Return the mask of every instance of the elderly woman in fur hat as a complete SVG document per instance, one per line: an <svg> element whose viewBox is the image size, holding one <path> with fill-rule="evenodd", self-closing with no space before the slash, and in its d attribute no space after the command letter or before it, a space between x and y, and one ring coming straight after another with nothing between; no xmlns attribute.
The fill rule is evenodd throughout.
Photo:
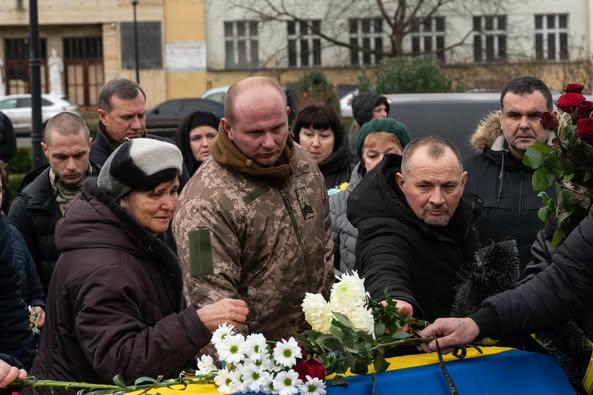
<svg viewBox="0 0 593 395"><path fill-rule="evenodd" d="M49 289L47 315L39 352L31 371L37 378L109 384L117 373L128 383L141 376L176 376L210 340L212 331L225 322L232 324L244 321L249 311L242 300L225 299L198 309L184 302L182 273L177 257L157 236L167 230L176 206L182 161L182 154L175 145L153 139L140 138L124 142L108 158L98 177L88 179L56 228L56 245L63 252L54 269Z"/></svg>

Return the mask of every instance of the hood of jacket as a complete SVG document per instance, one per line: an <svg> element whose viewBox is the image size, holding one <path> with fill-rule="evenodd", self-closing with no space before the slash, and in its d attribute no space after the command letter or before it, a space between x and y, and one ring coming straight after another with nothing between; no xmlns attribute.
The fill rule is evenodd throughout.
<svg viewBox="0 0 593 395"><path fill-rule="evenodd" d="M489 148L494 149L495 142L497 142L495 149L499 147L501 138L504 140L504 138L499 119L498 112L491 112L481 120L476 130L470 138L470 143L477 151L481 152Z"/></svg>
<svg viewBox="0 0 593 395"><path fill-rule="evenodd" d="M343 138L340 143L327 158L318 164L321 172L324 176L331 174L340 172L347 168L348 173L350 173L352 169L353 156L348 143L348 139ZM328 186L328 188L333 186Z"/></svg>
<svg viewBox="0 0 593 395"><path fill-rule="evenodd" d="M425 223L417 217L409 206L403 193L396 183L395 175L401 168L401 156L393 154L387 154L376 168L366 174L360 183L353 191L348 200L348 219L356 227L359 222L369 217L380 217L393 218L405 223L413 224L421 229L426 234L432 234L438 239L452 239L459 240L466 237L473 227L473 223L478 217L481 211L481 201L476 195L469 193L463 195L455 212L448 225L443 227L433 226Z"/></svg>
<svg viewBox="0 0 593 395"><path fill-rule="evenodd" d="M389 103L385 97L381 95L374 93L364 92L366 93L361 93L353 97L352 101L352 105L353 115L359 126L361 126L372 119L372 115L374 107L378 105L379 101L384 101L387 107L387 113L389 113Z"/></svg>

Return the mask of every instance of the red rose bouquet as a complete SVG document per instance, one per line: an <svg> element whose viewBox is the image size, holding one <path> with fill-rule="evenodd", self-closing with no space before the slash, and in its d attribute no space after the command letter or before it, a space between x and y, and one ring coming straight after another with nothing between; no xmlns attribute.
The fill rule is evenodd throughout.
<svg viewBox="0 0 593 395"><path fill-rule="evenodd" d="M555 230L550 244L557 247L587 214L593 195L593 103L589 101L582 95L583 84L567 84L563 94L558 98L558 107L562 112L557 116L549 112L543 113L540 120L542 127L556 134L555 145L550 145L539 143L529 147L523 159L524 164L535 170L532 180L533 189L540 192L538 196L542 199L543 205L538 214L541 220L546 223L555 224ZM556 183L557 195L555 200L544 191Z"/></svg>

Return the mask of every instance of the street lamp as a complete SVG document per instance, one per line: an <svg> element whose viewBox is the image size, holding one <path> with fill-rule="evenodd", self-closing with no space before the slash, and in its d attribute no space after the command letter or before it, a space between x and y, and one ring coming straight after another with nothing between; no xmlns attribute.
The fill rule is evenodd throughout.
<svg viewBox="0 0 593 395"><path fill-rule="evenodd" d="M134 37L135 59L135 66L136 82L140 85L139 70L139 58L138 39L137 16L136 11L136 7L140 0L129 0L133 7L133 17Z"/></svg>

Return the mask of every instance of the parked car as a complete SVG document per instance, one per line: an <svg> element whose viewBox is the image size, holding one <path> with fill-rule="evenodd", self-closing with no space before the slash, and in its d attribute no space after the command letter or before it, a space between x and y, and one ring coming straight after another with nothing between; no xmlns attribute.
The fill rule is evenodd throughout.
<svg viewBox="0 0 593 395"><path fill-rule="evenodd" d="M200 98L212 100L220 103L224 104L224 98L226 93L230 86L221 86L219 87L213 88L206 91L200 96Z"/></svg>
<svg viewBox="0 0 593 395"><path fill-rule="evenodd" d="M32 130L32 101L31 94L14 94L0 97L0 111L7 115L11 121L17 135L22 134L29 134ZM41 98L42 112L42 124L45 125L49 119L60 112L67 111L81 115L78 106L69 102L65 98L47 94L42 94Z"/></svg>
<svg viewBox="0 0 593 395"><path fill-rule="evenodd" d="M390 100L390 116L406 125L412 138L431 135L439 136L447 139L457 146L464 158L476 152L470 145L470 137L475 131L481 119L485 118L489 113L500 109L500 93L416 93L414 94L388 94L384 95Z"/></svg>
<svg viewBox="0 0 593 395"><path fill-rule="evenodd" d="M384 94L390 102L390 117L406 124L412 138L430 135L440 136L446 138L457 146L464 158L476 153L475 149L470 145L470 138L475 131L479 123L483 119L491 112L500 110L500 92L493 93L426 93L404 94ZM551 90L555 103L562 92ZM588 101L593 98L586 96Z"/></svg>
<svg viewBox="0 0 593 395"><path fill-rule="evenodd" d="M177 127L184 117L190 113L197 110L209 111L221 118L224 114L224 104L212 100L200 98L180 98L167 100L157 105L147 112L146 117L146 128L148 132L172 137Z"/></svg>

